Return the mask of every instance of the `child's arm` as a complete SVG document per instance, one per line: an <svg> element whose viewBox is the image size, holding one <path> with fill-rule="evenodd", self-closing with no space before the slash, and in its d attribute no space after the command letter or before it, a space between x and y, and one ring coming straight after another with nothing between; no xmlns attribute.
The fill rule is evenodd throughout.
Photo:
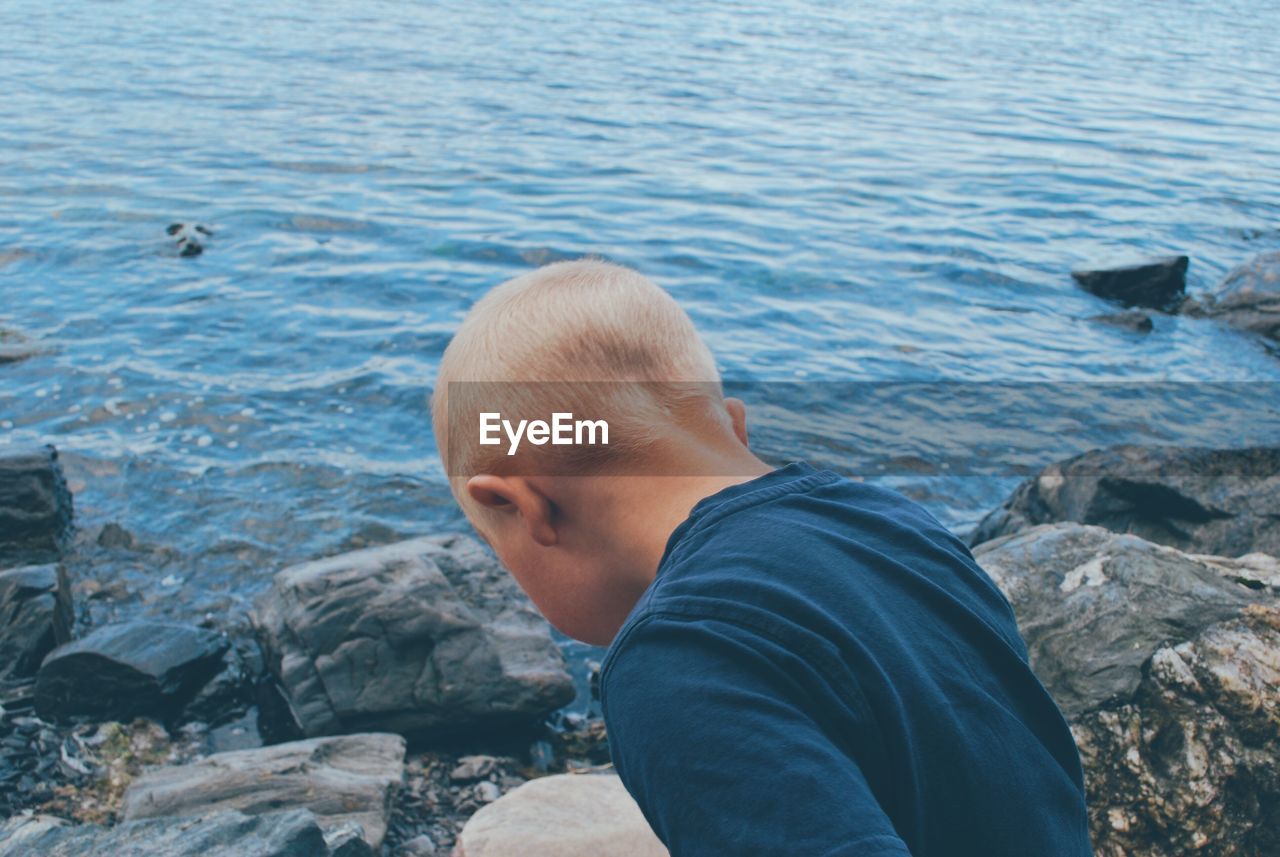
<svg viewBox="0 0 1280 857"><path fill-rule="evenodd" d="M673 857L732 854L849 857L909 857L909 852L871 791L862 771L829 737L806 706L806 694L788 665L797 658L765 635L724 620L655 615L630 629L605 672L602 694L612 754L622 780Z"/></svg>

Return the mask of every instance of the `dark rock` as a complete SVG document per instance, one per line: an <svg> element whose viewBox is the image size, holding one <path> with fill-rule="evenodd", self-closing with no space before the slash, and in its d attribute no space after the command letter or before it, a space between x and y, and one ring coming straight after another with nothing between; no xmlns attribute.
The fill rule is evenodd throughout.
<svg viewBox="0 0 1280 857"><path fill-rule="evenodd" d="M1188 301L1182 308L1182 313L1193 316L1215 318L1235 327L1255 333L1280 344L1280 251L1260 255L1231 271L1212 294Z"/></svg>
<svg viewBox="0 0 1280 857"><path fill-rule="evenodd" d="M254 617L270 669L279 681L298 724L308 736L373 729L413 735L434 736L534 720L572 700L575 690L547 626L502 567L472 539L460 535L419 539L350 553L285 569L259 601Z"/></svg>
<svg viewBox="0 0 1280 857"><path fill-rule="evenodd" d="M102 626L79 640L60 646L47 656L37 675L35 696L37 712L45 719L56 720L88 716L97 720L124 720L143 715L165 718L175 717L220 669L229 643L217 633L186 626L139 621Z"/></svg>
<svg viewBox="0 0 1280 857"><path fill-rule="evenodd" d="M1028 647L1033 669L1067 715L1074 715L1116 699L1130 699L1140 680L1143 664L1160 645L1169 640L1186 640L1211 623L1237 616L1245 606L1265 596L1227 577L1216 567L1131 535L1120 535L1098 527L1063 523L1038 527L976 547L974 557L1000 587L1012 605Z"/></svg>
<svg viewBox="0 0 1280 857"><path fill-rule="evenodd" d="M73 615L70 587L64 569L55 565L40 565L0 571L0 680L33 676L44 658L54 647L68 641Z"/></svg>
<svg viewBox="0 0 1280 857"><path fill-rule="evenodd" d="M97 537L96 542L99 546L111 549L133 550L136 546L136 541L132 533L120 525L114 522L109 522L102 527Z"/></svg>
<svg viewBox="0 0 1280 857"><path fill-rule="evenodd" d="M1154 326L1151 317L1145 312L1138 310L1130 310L1115 313L1092 316L1089 320L1123 329L1137 333L1148 333L1152 331Z"/></svg>
<svg viewBox="0 0 1280 857"><path fill-rule="evenodd" d="M378 853L365 841L361 828L357 825L347 825L338 829L326 832L325 837L326 844L329 849L329 857L374 857Z"/></svg>
<svg viewBox="0 0 1280 857"><path fill-rule="evenodd" d="M1051 466L1018 487L1004 504L981 521L969 538L970 546L1038 524L1065 521L1094 524L1196 553L1238 556L1256 551L1280 556L1280 446L1230 450L1168 447L1120 446L1092 451Z"/></svg>
<svg viewBox="0 0 1280 857"><path fill-rule="evenodd" d="M1116 301L1127 307L1140 306L1166 311L1177 306L1185 292L1185 280L1190 258L1186 256L1176 256L1130 266L1109 269L1072 271L1072 277L1087 291L1105 299Z"/></svg>
<svg viewBox="0 0 1280 857"><path fill-rule="evenodd" d="M328 857L329 852L316 819L307 811L291 811L259 816L247 816L234 812L226 812L202 818L159 819L121 824L113 827L94 825L74 826L47 816L17 816L0 827L0 857L160 857Z"/></svg>
<svg viewBox="0 0 1280 857"><path fill-rule="evenodd" d="M315 814L322 828L332 835L349 825L357 825L370 848L381 849L395 795L403 777L405 742L398 734L363 734L306 740L252 750L216 754L190 764L164 768L143 774L128 787L121 812L125 821L170 816L201 815L216 811L233 810L253 815L288 808L304 808Z"/></svg>
<svg viewBox="0 0 1280 857"><path fill-rule="evenodd" d="M212 678L203 685L192 699L185 706L181 720L199 720L214 728L243 716L254 703L254 679L236 647L228 647L223 654L219 668Z"/></svg>
<svg viewBox="0 0 1280 857"><path fill-rule="evenodd" d="M56 560L67 538L72 519L72 499L65 482L54 447L47 446L37 449L0 453L0 564L36 563Z"/></svg>

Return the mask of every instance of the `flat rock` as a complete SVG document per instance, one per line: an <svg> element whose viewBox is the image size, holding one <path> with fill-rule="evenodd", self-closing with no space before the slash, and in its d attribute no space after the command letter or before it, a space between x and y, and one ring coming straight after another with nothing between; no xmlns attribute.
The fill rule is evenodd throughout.
<svg viewBox="0 0 1280 857"><path fill-rule="evenodd" d="M35 694L36 713L49 721L88 716L100 721L125 720L144 715L167 719L176 715L223 666L223 656L230 644L219 634L190 626L139 621L100 626L83 638L60 646L48 654L37 675Z"/></svg>
<svg viewBox="0 0 1280 857"><path fill-rule="evenodd" d="M455 852L456 857L592 857L665 857L669 853L652 831L641 812L616 775L578 775L562 774L531 780L477 811L460 831Z"/></svg>
<svg viewBox="0 0 1280 857"><path fill-rule="evenodd" d="M368 846L376 851L384 839L393 801L403 776L405 743L399 735L371 733L305 740L249 750L220 753L190 764L164 768L141 775L130 785L123 799L122 816L126 821L160 817L201 815L228 809L255 816L284 808L302 808L312 813L333 839L339 839L345 825L358 825Z"/></svg>
<svg viewBox="0 0 1280 857"><path fill-rule="evenodd" d="M373 730L428 737L534 720L572 700L575 690L547 625L503 568L476 541L463 535L423 538L345 554L284 569L258 601L254 619L270 671L275 676L303 733L309 736Z"/></svg>
<svg viewBox="0 0 1280 857"><path fill-rule="evenodd" d="M232 811L201 818L165 819L126 823L110 827L95 825L74 825L45 816L16 816L0 827L0 857L187 857L328 857L329 851L314 817L304 810L248 817Z"/></svg>
<svg viewBox="0 0 1280 857"><path fill-rule="evenodd" d="M1221 570L1174 549L1092 526L1065 523L1040 526L977 546L973 555L1010 600L1028 648L1033 669L1065 713L1072 716L1117 699L1128 699L1140 683L1143 664L1165 641L1187 639L1208 625L1238 615L1243 608L1265 596L1223 574Z"/></svg>
<svg viewBox="0 0 1280 857"><path fill-rule="evenodd" d="M1280 251L1260 255L1230 271L1213 292L1187 303L1182 312L1189 315L1215 318L1235 327L1258 334L1274 342L1280 343Z"/></svg>
<svg viewBox="0 0 1280 857"><path fill-rule="evenodd" d="M1280 854L1280 826L1276 815L1280 802L1280 779L1275 760L1280 757L1280 608L1253 604L1238 617L1211 625L1187 640L1159 647L1143 666L1142 679L1129 701L1082 715L1071 724L1086 772L1093 846L1098 857L1164 857L1176 854L1209 854L1227 857Z"/></svg>
<svg viewBox="0 0 1280 857"><path fill-rule="evenodd" d="M1138 264L1114 268L1072 271L1072 277L1087 291L1097 296L1117 302L1127 307L1141 306L1164 311L1173 309L1180 303L1185 292L1185 280L1190 258L1186 256L1174 256Z"/></svg>
<svg viewBox="0 0 1280 857"><path fill-rule="evenodd" d="M70 587L64 570L61 566L49 564L0 571L0 680L33 676L44 658L54 647L69 640L73 614Z"/></svg>
<svg viewBox="0 0 1280 857"><path fill-rule="evenodd" d="M1041 523L1068 521L1097 525L1196 553L1235 557L1254 552L1280 554L1280 446L1231 450L1146 446L1120 446L1094 451L1054 464L1018 487L1002 506L983 519L969 537L970 546Z"/></svg>
<svg viewBox="0 0 1280 857"><path fill-rule="evenodd" d="M0 566L56 561L67 539L72 519L72 499L61 470L54 446L0 453Z"/></svg>

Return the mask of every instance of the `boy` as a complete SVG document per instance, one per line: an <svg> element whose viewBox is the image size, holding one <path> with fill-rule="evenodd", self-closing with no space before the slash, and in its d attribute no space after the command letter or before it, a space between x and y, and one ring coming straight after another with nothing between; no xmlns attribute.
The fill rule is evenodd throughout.
<svg viewBox="0 0 1280 857"><path fill-rule="evenodd" d="M1091 855L1078 753L1064 719L1031 670L1008 603L959 541L921 508L897 494L796 463L774 470L750 453L742 402L721 397L716 366L688 317L664 291L634 271L596 260L553 264L498 286L472 309L441 359L432 416L454 492L469 519L551 623L571 637L609 648L601 670L601 697L615 768L672 855L1084 857ZM540 419L569 408L609 424L609 444L562 447L546 443L481 442L480 423Z"/></svg>

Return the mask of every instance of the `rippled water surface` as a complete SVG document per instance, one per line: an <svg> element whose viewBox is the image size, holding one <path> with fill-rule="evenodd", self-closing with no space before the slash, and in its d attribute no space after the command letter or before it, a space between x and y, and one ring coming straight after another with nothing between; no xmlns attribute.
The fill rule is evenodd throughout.
<svg viewBox="0 0 1280 857"><path fill-rule="evenodd" d="M636 266L668 287L696 318L731 380L981 382L1241 382L1272 390L1280 365L1257 341L1206 321L1159 316L1147 337L1087 320L1108 308L1069 280L1072 266L1189 253L1191 292L1208 289L1233 265L1280 244L1280 5L1220 2L1020 2L728 3L307 3L270 0L224 8L135 2L93 4L7 0L0 20L0 325L35 339L47 353L0 369L0 444L56 443L77 493L81 564L108 587L95 611L236 614L281 564L401 536L464 526L448 501L424 405L440 352L468 305L489 286L542 262L594 252ZM851 450L876 460L878 438L909 455L914 436L868 432L831 406L803 438L781 428L758 435L765 455L847 467ZM889 478L961 528L1002 499L1016 479L902 474ZM1071 449L1151 437L1177 441L1178 424L1134 422L1121 435L1080 421L1052 429ZM171 221L207 223L216 233L202 257L177 258L163 232ZM1275 419L1222 424L1221 440L1280 433ZM111 522L133 533L134 546L97 547L96 531ZM756 402L763 419L802 406L799 400Z"/></svg>

